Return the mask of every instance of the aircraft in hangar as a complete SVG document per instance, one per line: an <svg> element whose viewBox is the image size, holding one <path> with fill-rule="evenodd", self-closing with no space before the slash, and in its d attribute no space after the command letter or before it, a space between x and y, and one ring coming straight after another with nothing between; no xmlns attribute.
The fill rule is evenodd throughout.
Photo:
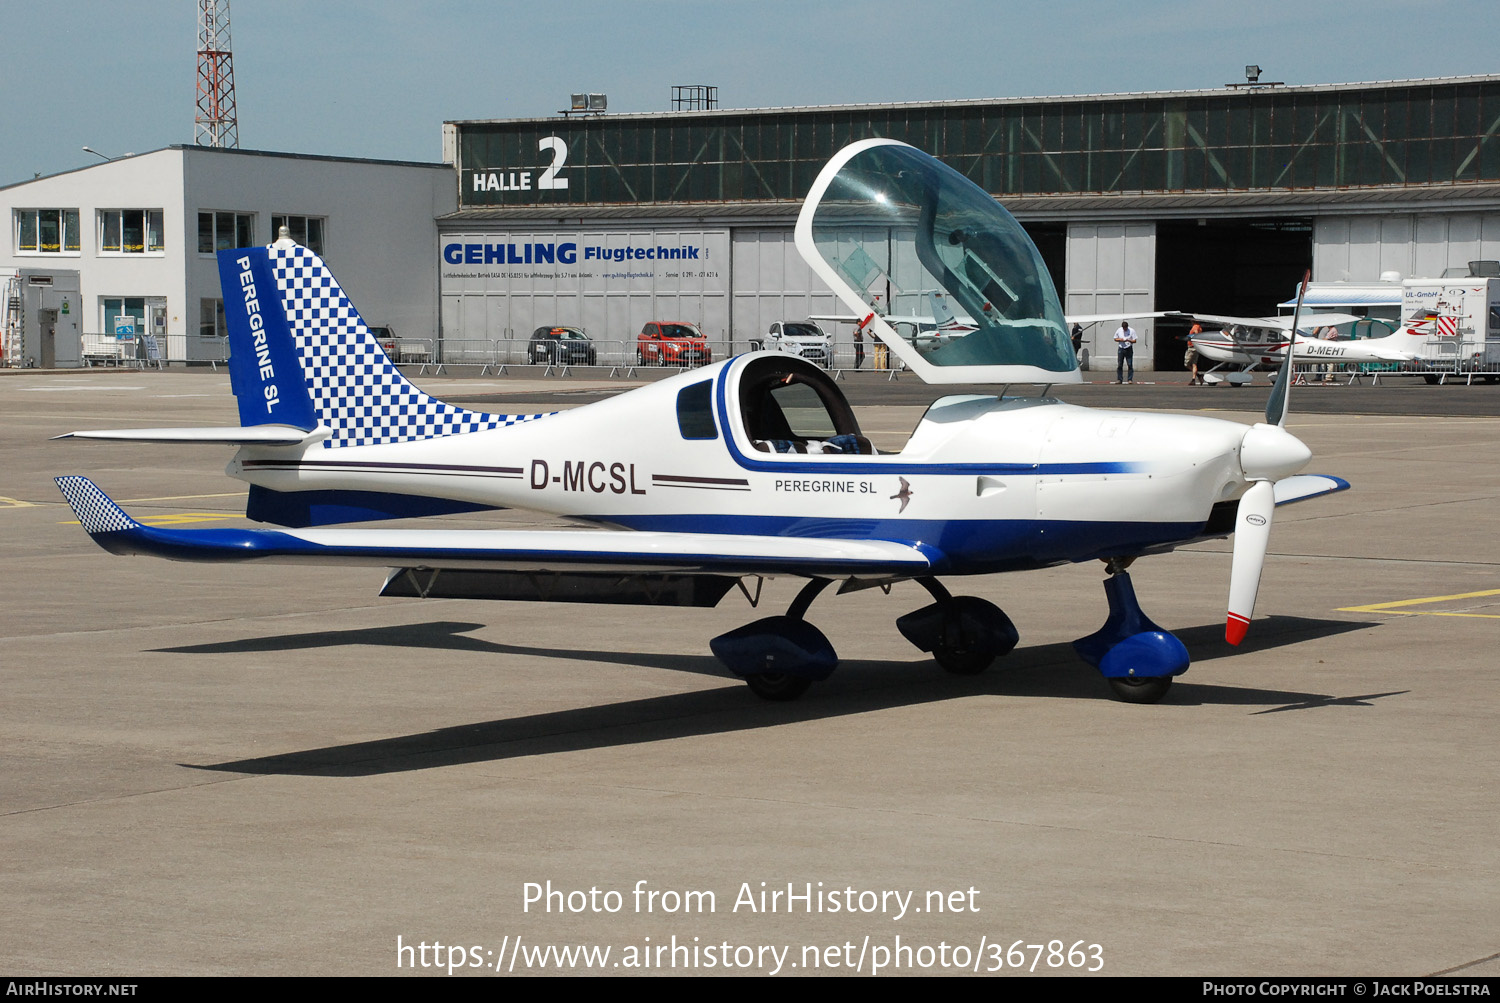
<svg viewBox="0 0 1500 1003"><path fill-rule="evenodd" d="M898 618L897 630L951 673L974 674L1014 648L1019 634L1002 609L979 597L952 594L945 583L971 576L1098 560L1107 563L1108 620L1074 647L1129 703L1158 701L1190 663L1185 646L1141 611L1126 569L1135 558L1234 533L1226 636L1238 644L1251 619L1275 506L1345 489L1340 478L1299 474L1311 451L1285 429L1286 378L1273 393L1265 422L1252 427L1206 417L1086 409L1046 397L1046 386L1081 381L1056 292L1036 249L1009 213L963 176L904 143L868 139L841 150L819 175L798 218L795 243L815 271L855 312L874 313L850 276L864 244L896 240L907 286L940 288L976 321L972 333L920 352L877 315L867 327L928 383L1039 384L1037 396L948 395L934 402L899 452L876 452L836 383L817 366L781 352L750 353L561 413L507 415L467 411L423 394L394 368L319 257L291 241L219 253L241 428L77 431L78 438L215 443L238 447L226 472L250 483L247 517L282 528L184 530L142 526L84 476L59 477L58 484L93 540L108 551L191 561L334 562L390 568L381 595L712 606L737 587L758 599L760 578L781 575L807 580L788 609L711 639L713 653L763 698L794 699L838 665L833 646L805 617L816 595L835 582L839 593L913 580L933 601ZM537 531L361 528L338 523L504 507L555 513L601 526Z"/></svg>

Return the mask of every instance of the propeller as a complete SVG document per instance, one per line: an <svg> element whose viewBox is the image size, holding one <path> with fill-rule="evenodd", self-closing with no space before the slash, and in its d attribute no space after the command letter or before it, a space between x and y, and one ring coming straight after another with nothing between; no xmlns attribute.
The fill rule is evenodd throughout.
<svg viewBox="0 0 1500 1003"><path fill-rule="evenodd" d="M1310 277L1309 269L1302 280L1286 349L1286 356L1265 407L1266 423L1253 426L1242 438L1239 453L1240 468L1250 486L1238 502L1225 636L1229 644L1239 645L1247 633L1257 595L1275 509L1274 480L1293 474L1310 460L1310 449L1283 428L1289 409L1289 389L1292 377L1295 341L1301 306Z"/></svg>

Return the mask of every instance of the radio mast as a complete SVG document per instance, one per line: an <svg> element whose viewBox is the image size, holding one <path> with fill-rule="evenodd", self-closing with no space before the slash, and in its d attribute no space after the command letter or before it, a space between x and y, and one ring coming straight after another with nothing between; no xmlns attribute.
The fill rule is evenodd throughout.
<svg viewBox="0 0 1500 1003"><path fill-rule="evenodd" d="M199 15L198 38L197 101L195 144L212 147L238 148L238 137L231 48L229 0L198 0Z"/></svg>

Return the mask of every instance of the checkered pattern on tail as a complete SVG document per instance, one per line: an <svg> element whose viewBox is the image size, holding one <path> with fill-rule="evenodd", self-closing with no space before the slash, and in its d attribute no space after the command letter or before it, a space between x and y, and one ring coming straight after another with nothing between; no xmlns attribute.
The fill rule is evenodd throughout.
<svg viewBox="0 0 1500 1003"><path fill-rule="evenodd" d="M388 358L322 260L305 247L280 241L269 248L270 261L318 420L334 431L323 443L324 447L359 446L398 442L485 430L530 421L547 415L495 415L469 411L434 399L409 383Z"/></svg>
<svg viewBox="0 0 1500 1003"><path fill-rule="evenodd" d="M126 515L105 493L86 477L75 475L54 478L56 483L85 530L92 536L131 529L139 524Z"/></svg>

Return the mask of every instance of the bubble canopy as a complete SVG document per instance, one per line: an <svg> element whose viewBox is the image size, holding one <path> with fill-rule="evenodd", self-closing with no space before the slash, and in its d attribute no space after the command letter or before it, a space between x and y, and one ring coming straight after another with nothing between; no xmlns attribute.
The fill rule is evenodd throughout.
<svg viewBox="0 0 1500 1003"><path fill-rule="evenodd" d="M862 323L927 383L1060 383L1081 381L1059 299L1039 252L1014 217L979 187L927 154L895 140L865 140L840 150L817 178L802 208L796 228L796 246L812 268L858 316L844 319Z"/></svg>

